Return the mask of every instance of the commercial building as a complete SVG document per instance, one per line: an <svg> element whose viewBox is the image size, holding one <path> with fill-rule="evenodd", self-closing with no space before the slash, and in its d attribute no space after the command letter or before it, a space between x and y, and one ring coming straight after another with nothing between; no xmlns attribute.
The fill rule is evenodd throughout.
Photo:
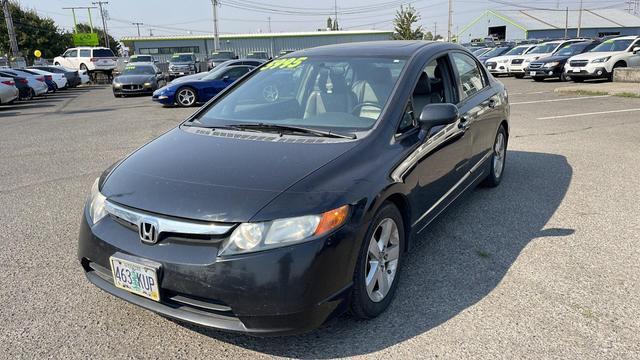
<svg viewBox="0 0 640 360"><path fill-rule="evenodd" d="M476 39L483 39L489 36L499 40L548 39L566 37L570 38L578 36L578 27L580 27L580 37L600 37L610 35L640 35L640 17L618 9L606 9L590 10L584 9L580 15L580 11L552 10L514 10L504 11L488 10L459 31L460 42L466 43Z"/></svg>
<svg viewBox="0 0 640 360"><path fill-rule="evenodd" d="M354 42L382 40L392 39L393 31L365 30L357 31L325 31L303 32L271 33L243 34L224 34L219 37L221 50L231 50L241 57L256 51L267 51L271 56L278 55L281 50L295 50L324 45ZM214 48L212 35L181 35L179 36L159 36L125 37L120 40L129 48L130 54L148 54L155 55L160 57L180 52L193 52L203 57L211 53Z"/></svg>

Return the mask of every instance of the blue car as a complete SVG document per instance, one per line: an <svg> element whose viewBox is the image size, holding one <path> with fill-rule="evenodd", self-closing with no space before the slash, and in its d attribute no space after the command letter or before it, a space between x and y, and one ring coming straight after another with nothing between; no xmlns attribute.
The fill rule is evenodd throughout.
<svg viewBox="0 0 640 360"><path fill-rule="evenodd" d="M203 103L214 97L221 91L238 79L256 67L243 64L236 66L231 66L219 69L219 71L212 71L211 73L199 80L186 81L167 85L157 90L153 93L152 100L156 101L164 105L177 105L181 107L188 107L196 105L198 103Z"/></svg>

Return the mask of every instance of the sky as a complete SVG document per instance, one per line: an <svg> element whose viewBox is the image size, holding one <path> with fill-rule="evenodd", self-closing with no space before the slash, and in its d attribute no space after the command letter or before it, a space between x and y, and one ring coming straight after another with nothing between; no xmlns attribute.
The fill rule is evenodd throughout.
<svg viewBox="0 0 640 360"><path fill-rule="evenodd" d="M343 30L372 29L389 30L393 28L392 21L401 4L411 3L421 14L420 24L425 30L446 35L448 0L308 0L219 0L218 15L220 19L219 30L221 34L269 32L269 26L273 32L303 31L313 31L326 26L327 17L334 17L336 4L339 25ZM110 0L104 6L109 16L107 24L110 34L116 38L137 35L137 28L132 22L144 23L139 30L142 36L155 35L211 34L213 30L212 0ZM579 0L542 0L530 1L508 0L453 0L453 34L487 9L512 10L530 7L541 8L563 8L577 9ZM70 31L73 27L73 18L70 11L62 7L91 6L92 0L17 0L23 7L35 10L39 15L51 18L62 28ZM592 9L607 7L626 8L625 0L583 0L585 8ZM76 10L78 22L88 22L87 10ZM102 27L98 10L92 10L93 25Z"/></svg>

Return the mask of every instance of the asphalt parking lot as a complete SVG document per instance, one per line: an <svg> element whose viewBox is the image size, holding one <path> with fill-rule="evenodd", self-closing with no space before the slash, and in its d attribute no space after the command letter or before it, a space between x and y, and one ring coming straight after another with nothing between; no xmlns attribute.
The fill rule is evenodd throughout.
<svg viewBox="0 0 640 360"><path fill-rule="evenodd" d="M368 356L376 358L572 358L615 359L640 357L640 205L640 99L556 94L553 89L567 84L555 82L535 83L529 80L502 79L509 89L512 113L509 150L504 181L498 189L476 189L435 221L406 259L397 297L387 312L372 321L357 321L345 315L314 332L295 337L261 339L203 329L171 321L106 294L87 282L76 258L78 229L84 200L94 179L108 166L185 118L194 109L162 108L146 97L114 99L108 86L89 86L61 92L24 104L0 108L0 276L2 280L0 288L0 358L238 358L275 356L309 358Z"/></svg>

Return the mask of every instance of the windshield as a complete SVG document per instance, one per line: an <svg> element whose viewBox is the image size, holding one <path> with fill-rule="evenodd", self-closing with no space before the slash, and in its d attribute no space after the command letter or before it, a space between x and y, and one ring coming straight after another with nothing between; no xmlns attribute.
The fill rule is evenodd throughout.
<svg viewBox="0 0 640 360"><path fill-rule="evenodd" d="M155 69L151 66L143 66L137 65L139 66L126 66L121 74L126 75L155 75Z"/></svg>
<svg viewBox="0 0 640 360"><path fill-rule="evenodd" d="M509 49L508 47L500 47L489 51L481 56L486 57L494 57L502 55L505 51Z"/></svg>
<svg viewBox="0 0 640 360"><path fill-rule="evenodd" d="M252 59L268 59L268 54L260 52L255 52L257 53L251 53L247 55L247 58Z"/></svg>
<svg viewBox="0 0 640 360"><path fill-rule="evenodd" d="M584 50L588 45L586 44L575 44L566 47L559 50L556 55L561 56L570 56L582 53Z"/></svg>
<svg viewBox="0 0 640 360"><path fill-rule="evenodd" d="M625 51L629 47L633 40L631 39L622 39L618 40L608 40L602 43L591 50L591 52L606 52Z"/></svg>
<svg viewBox="0 0 640 360"><path fill-rule="evenodd" d="M377 120L391 93L406 62L404 59L358 57L282 57L267 64L252 73L246 80L215 103L196 120L207 126L221 126L235 124L255 123L312 127L321 130L341 130L348 129L352 131L365 130L371 128Z"/></svg>
<svg viewBox="0 0 640 360"><path fill-rule="evenodd" d="M222 59L233 59L235 56L235 54L231 52L215 52L211 55L210 59L217 59L215 60Z"/></svg>
<svg viewBox="0 0 640 360"><path fill-rule="evenodd" d="M505 55L520 55L524 54L528 47L524 46L522 47L516 47L507 52Z"/></svg>
<svg viewBox="0 0 640 360"><path fill-rule="evenodd" d="M192 55L186 54L184 55L174 55L172 56L170 61L173 62L188 62L193 61L193 59Z"/></svg>
<svg viewBox="0 0 640 360"><path fill-rule="evenodd" d="M560 44L558 43L549 43L545 44L542 44L537 46L532 50L527 54L541 54L550 53Z"/></svg>
<svg viewBox="0 0 640 360"><path fill-rule="evenodd" d="M481 49L477 49L472 52L474 55L478 56L488 51L490 49L486 48L479 48Z"/></svg>
<svg viewBox="0 0 640 360"><path fill-rule="evenodd" d="M93 49L93 57L115 57L113 53L110 49Z"/></svg>
<svg viewBox="0 0 640 360"><path fill-rule="evenodd" d="M151 56L134 56L130 58L130 62L153 62L153 60Z"/></svg>
<svg viewBox="0 0 640 360"><path fill-rule="evenodd" d="M201 80L213 80L219 78L220 75L226 71L227 71L228 68L226 67L215 67L215 68L208 72Z"/></svg>

